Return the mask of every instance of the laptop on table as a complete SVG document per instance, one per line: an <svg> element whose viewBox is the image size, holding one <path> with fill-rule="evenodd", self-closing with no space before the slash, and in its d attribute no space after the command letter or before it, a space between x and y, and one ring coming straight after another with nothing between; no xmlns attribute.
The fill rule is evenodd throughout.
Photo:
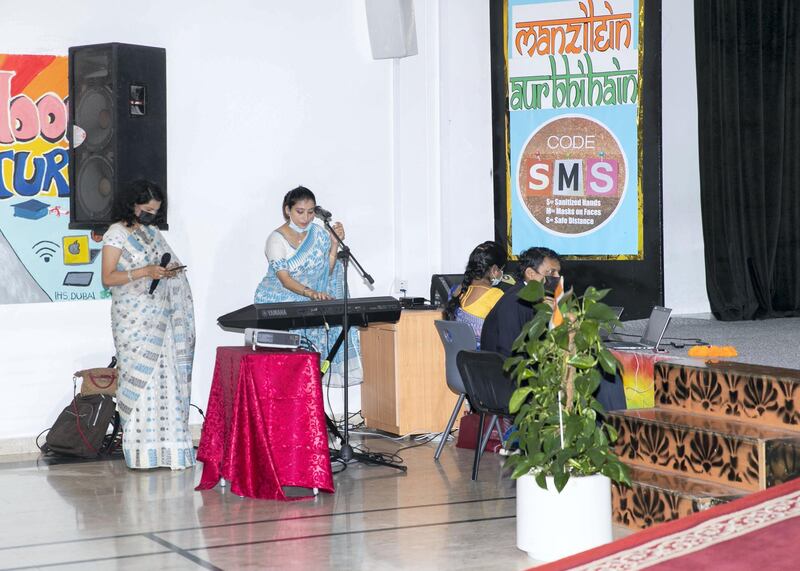
<svg viewBox="0 0 800 571"><path fill-rule="evenodd" d="M669 322L672 309L658 306L655 306L652 311L647 323L644 333L638 342L630 341L606 341L605 346L610 349L623 350L653 350L657 349Z"/></svg>

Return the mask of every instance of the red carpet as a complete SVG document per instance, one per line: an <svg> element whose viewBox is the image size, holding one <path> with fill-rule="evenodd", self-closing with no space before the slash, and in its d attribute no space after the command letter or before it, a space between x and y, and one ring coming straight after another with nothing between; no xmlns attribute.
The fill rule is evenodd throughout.
<svg viewBox="0 0 800 571"><path fill-rule="evenodd" d="M797 547L800 540L800 478L786 483L672 522L661 524L609 544L542 566L534 567L535 571L593 570L614 571L645 569L663 571L674 571L692 569L711 569L715 571L766 570L800 570L800 557Z"/></svg>

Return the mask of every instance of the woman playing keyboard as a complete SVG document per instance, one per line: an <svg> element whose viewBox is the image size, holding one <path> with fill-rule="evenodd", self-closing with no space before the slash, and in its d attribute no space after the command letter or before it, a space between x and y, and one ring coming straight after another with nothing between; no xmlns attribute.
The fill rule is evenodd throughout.
<svg viewBox="0 0 800 571"><path fill-rule="evenodd" d="M314 194L302 185L286 193L283 202L282 211L285 222L268 236L265 251L268 262L267 273L257 288L254 300L256 304L313 300L317 301L334 299L343 297L344 281L343 265L337 259L338 243L328 230L322 226L314 223L316 202ZM324 357L341 331L338 327L325 328L317 327L292 331L305 337ZM348 342L349 365L348 374L348 385L358 384L362 382L358 337L355 329L351 329ZM343 358L341 349L334 357L328 382L332 386L342 386ZM330 226L340 239L344 238L344 228L339 221Z"/></svg>

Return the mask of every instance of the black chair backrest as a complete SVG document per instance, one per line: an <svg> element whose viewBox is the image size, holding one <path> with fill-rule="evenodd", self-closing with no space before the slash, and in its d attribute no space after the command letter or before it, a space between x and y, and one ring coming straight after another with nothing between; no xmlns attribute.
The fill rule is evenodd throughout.
<svg viewBox="0 0 800 571"><path fill-rule="evenodd" d="M517 385L507 376L503 370L504 357L498 353L487 351L460 351L457 356L457 365L464 383L467 395L472 405L480 412L495 414L510 415L508 408L510 398Z"/></svg>

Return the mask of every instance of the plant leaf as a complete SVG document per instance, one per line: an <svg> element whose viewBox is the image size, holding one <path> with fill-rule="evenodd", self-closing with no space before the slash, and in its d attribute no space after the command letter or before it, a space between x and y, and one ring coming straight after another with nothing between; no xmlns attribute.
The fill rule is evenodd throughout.
<svg viewBox="0 0 800 571"><path fill-rule="evenodd" d="M566 445L570 445L575 438L577 434L581 432L581 428L580 418L575 416L568 416L565 423L564 439Z"/></svg>
<svg viewBox="0 0 800 571"><path fill-rule="evenodd" d="M586 341L591 341L597 338L599 330L599 323L594 320L584 320L580 325L580 331L583 336L588 340Z"/></svg>
<svg viewBox="0 0 800 571"><path fill-rule="evenodd" d="M533 391L532 387L526 386L517 389L513 392L510 398L509 405L509 410L511 413L515 413L519 410L521 406Z"/></svg>
<svg viewBox="0 0 800 571"><path fill-rule="evenodd" d="M610 307L603 303L597 302L587 307L585 315L587 319L595 320L601 322L612 322L617 320L616 314Z"/></svg>
<svg viewBox="0 0 800 571"><path fill-rule="evenodd" d="M535 340L539 340L540 336L547 330L547 325L541 320L534 320L530 322L527 331L529 341Z"/></svg>
<svg viewBox="0 0 800 571"><path fill-rule="evenodd" d="M512 479L516 479L526 474L528 474L533 466L533 462L530 458L526 458L520 462L515 468L511 475Z"/></svg>
<svg viewBox="0 0 800 571"><path fill-rule="evenodd" d="M513 356L507 358L504 362L503 367L504 371L508 372L509 371L517 366L517 365L525 359L521 356Z"/></svg>
<svg viewBox="0 0 800 571"><path fill-rule="evenodd" d="M588 416L584 416L582 419L584 423L583 431L582 432L582 436L586 438L590 438L593 433L597 428L594 418Z"/></svg>
<svg viewBox="0 0 800 571"><path fill-rule="evenodd" d="M630 477L630 472L629 467L615 458L614 461L619 465L620 469L620 478L619 482L627 484L629 487L632 485Z"/></svg>
<svg viewBox="0 0 800 571"><path fill-rule="evenodd" d="M591 399L589 406L594 410L601 414L603 414L606 412L604 408L600 402L595 399Z"/></svg>
<svg viewBox="0 0 800 571"><path fill-rule="evenodd" d="M535 280L529 282L519 291L518 296L522 299L531 303L535 303L544 298L545 294L544 287L542 283Z"/></svg>
<svg viewBox="0 0 800 571"><path fill-rule="evenodd" d="M595 301L599 301L603 299L609 294L611 290L610 288L600 290L596 290L595 296Z"/></svg>
<svg viewBox="0 0 800 571"><path fill-rule="evenodd" d="M554 482L557 492L561 492L567 483L570 477L570 473L565 471L563 472L559 472L554 475Z"/></svg>
<svg viewBox="0 0 800 571"><path fill-rule="evenodd" d="M569 331L566 322L552 330L553 338L557 346L564 351L568 350L569 342Z"/></svg>
<svg viewBox="0 0 800 571"><path fill-rule="evenodd" d="M568 360L568 364L574 367L581 369L586 369L590 368L594 366L596 361L591 355L581 354L575 354Z"/></svg>
<svg viewBox="0 0 800 571"><path fill-rule="evenodd" d="M523 367L516 376L517 380L521 381L529 379L535 376L535 372L527 367Z"/></svg>
<svg viewBox="0 0 800 571"><path fill-rule="evenodd" d="M602 347L598 354L598 359L603 369L607 373L612 374L616 374L618 365L619 363L615 356L607 349L604 347Z"/></svg>

